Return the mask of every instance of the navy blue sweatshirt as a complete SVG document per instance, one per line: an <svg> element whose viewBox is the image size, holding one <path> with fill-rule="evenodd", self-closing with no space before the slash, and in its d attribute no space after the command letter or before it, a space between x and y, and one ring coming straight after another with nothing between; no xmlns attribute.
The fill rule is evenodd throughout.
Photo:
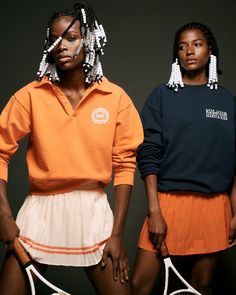
<svg viewBox="0 0 236 295"><path fill-rule="evenodd" d="M146 175L154 174L158 176L158 191L188 191L204 193L211 193L224 192L228 190L233 179L235 167L235 97L221 86L218 90L211 90L205 85L186 85L177 92L169 89L164 85L159 85L151 94L148 98L141 112L141 117L144 129L144 141L139 148L137 158L139 170L143 179Z"/></svg>

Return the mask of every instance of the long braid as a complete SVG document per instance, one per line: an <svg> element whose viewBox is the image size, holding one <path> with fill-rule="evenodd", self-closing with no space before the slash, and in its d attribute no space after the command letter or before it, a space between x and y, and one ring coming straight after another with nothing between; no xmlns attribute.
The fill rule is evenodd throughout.
<svg viewBox="0 0 236 295"><path fill-rule="evenodd" d="M103 77L103 73L101 64L100 60L100 56L104 54L103 48L106 46L107 40L103 26L99 22L94 12L90 6L86 4L82 3L76 3L72 10L68 10L54 13L51 18L48 24L47 33L45 41L44 52L42 60L40 64L39 69L37 75L39 80L46 76L54 83L61 81L58 75L56 66L54 62L50 53L61 41L63 36L67 33L76 20L80 21L81 34L82 38L81 49L83 45L85 53L85 61L83 65L86 77L85 82L89 84L95 82L100 82ZM55 41L51 45L50 36L50 28L54 21L63 16L71 16L73 19L71 23L61 36ZM77 55L79 53L77 50Z"/></svg>

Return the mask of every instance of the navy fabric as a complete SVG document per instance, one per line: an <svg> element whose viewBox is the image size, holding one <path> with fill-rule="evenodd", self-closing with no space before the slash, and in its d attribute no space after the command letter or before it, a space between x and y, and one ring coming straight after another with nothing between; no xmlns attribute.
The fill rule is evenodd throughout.
<svg viewBox="0 0 236 295"><path fill-rule="evenodd" d="M205 85L186 85L177 92L167 88L166 85L160 85L154 89L148 98L140 114L144 128L145 136L143 144L139 147L137 159L140 173L142 178L150 174L154 174L158 175L158 191L192 191L206 193L211 193L224 192L228 190L233 179L235 166L235 96L221 86L218 90L211 90Z"/></svg>

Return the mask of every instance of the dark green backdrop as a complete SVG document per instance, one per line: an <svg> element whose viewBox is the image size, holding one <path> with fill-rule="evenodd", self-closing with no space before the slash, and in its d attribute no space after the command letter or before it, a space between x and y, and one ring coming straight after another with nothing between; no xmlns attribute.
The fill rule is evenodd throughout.
<svg viewBox="0 0 236 295"><path fill-rule="evenodd" d="M103 61L103 66L105 74L109 79L123 87L132 98L138 110L140 110L147 96L154 86L168 79L170 70L173 36L178 27L189 21L200 21L211 27L218 41L220 50L220 66L223 71L223 75L220 79L221 83L236 94L236 79L235 75L236 59L236 40L235 36L236 20L235 16L236 4L235 0L227 1L208 1L204 0L192 1L125 0L121 1L101 0L88 1L94 8L105 28L108 38L108 42ZM1 1L0 8L1 41L0 50L1 63L0 90L0 111L2 109L11 95L20 87L34 79L42 54L46 25L52 13L62 8L71 7L74 1L68 0L57 0L23 1ZM147 206L143 185L137 172L136 180L126 226L125 241L132 271L134 261L139 231L145 215ZM24 199L27 192L27 177L25 163L23 159L26 141L23 141L18 152L13 158L10 165L8 193L13 210L15 216ZM73 294L95 294L82 270L75 268L53 267L47 271L48 278ZM219 294L236 294L236 249L232 248L221 255L218 285ZM112 207L113 205L113 196L112 185L107 190ZM4 246L0 244L0 265L5 254ZM38 286L38 294L46 294L45 288ZM228 286L227 291L221 291ZM181 263L178 259L177 264Z"/></svg>

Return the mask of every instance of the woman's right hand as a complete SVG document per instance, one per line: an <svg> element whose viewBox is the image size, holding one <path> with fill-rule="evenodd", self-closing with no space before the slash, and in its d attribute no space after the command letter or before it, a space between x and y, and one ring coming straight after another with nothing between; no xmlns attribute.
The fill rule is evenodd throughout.
<svg viewBox="0 0 236 295"><path fill-rule="evenodd" d="M20 234L19 233L19 229L15 222L13 218L12 213L7 196L7 184L5 180L0 179L0 241L1 241L6 244L6 246L8 250L12 250L15 237Z"/></svg>
<svg viewBox="0 0 236 295"><path fill-rule="evenodd" d="M15 237L19 235L19 231L20 231L13 218L13 217L8 215L2 214L0 217L0 241L1 241L6 244L6 246L8 250L12 250L15 238Z"/></svg>
<svg viewBox="0 0 236 295"><path fill-rule="evenodd" d="M161 213L162 212L157 212L153 213L149 213L148 222L148 227L149 231L150 239L158 251L159 250L160 250L163 243L165 239L167 230L167 226L165 221Z"/></svg>

